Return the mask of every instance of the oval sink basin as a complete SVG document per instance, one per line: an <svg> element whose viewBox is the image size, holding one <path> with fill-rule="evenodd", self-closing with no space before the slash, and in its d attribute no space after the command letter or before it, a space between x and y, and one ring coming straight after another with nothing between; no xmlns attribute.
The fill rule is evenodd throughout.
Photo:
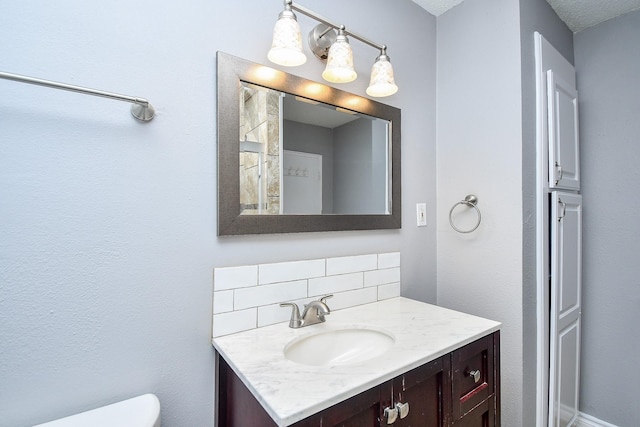
<svg viewBox="0 0 640 427"><path fill-rule="evenodd" d="M351 327L347 328L326 330L297 338L286 345L284 352L286 358L297 363L316 366L323 365L343 365L361 362L375 357L387 351L394 343L393 336L385 332L375 329Z"/></svg>

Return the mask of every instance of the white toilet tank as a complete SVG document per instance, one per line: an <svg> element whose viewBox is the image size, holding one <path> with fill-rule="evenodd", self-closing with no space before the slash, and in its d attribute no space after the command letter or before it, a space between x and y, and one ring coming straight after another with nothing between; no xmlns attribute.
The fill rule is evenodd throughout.
<svg viewBox="0 0 640 427"><path fill-rule="evenodd" d="M153 394L146 394L136 397L60 419L38 425L33 427L134 427L160 427L160 404L158 398Z"/></svg>

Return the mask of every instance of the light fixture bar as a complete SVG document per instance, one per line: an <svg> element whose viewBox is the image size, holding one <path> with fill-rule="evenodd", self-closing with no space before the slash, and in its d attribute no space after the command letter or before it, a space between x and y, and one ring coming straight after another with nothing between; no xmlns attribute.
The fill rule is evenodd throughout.
<svg viewBox="0 0 640 427"><path fill-rule="evenodd" d="M335 29L343 28L345 34L361 41L362 42L380 50L387 47L369 40L365 37L346 29L343 25L337 24L318 14L300 5L294 4L292 0L286 0L285 3L291 7L291 9L299 12L305 15L322 23Z"/></svg>

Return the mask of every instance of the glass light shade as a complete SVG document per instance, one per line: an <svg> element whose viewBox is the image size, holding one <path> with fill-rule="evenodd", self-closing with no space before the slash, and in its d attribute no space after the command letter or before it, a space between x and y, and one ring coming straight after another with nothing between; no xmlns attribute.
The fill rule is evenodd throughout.
<svg viewBox="0 0 640 427"><path fill-rule="evenodd" d="M353 81L357 78L357 74L354 69L353 60L353 53L346 37L341 30L336 40L331 46L329 50L326 67L321 76L327 81L335 83L345 83Z"/></svg>
<svg viewBox="0 0 640 427"><path fill-rule="evenodd" d="M267 55L269 60L274 63L285 66L296 66L304 64L307 58L302 49L302 39L300 27L293 13L289 10L285 10L280 14L279 18L274 27L272 46Z"/></svg>
<svg viewBox="0 0 640 427"><path fill-rule="evenodd" d="M369 96L376 97L383 97L395 94L398 90L398 88L394 81L394 74L392 66L388 58L385 54L381 54L373 65L371 72L370 86L365 90Z"/></svg>

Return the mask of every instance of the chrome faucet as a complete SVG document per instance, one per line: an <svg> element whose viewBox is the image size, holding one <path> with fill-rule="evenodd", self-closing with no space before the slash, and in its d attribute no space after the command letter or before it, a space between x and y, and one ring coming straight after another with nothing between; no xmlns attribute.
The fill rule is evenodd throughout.
<svg viewBox="0 0 640 427"><path fill-rule="evenodd" d="M292 312L289 324L289 327L294 328L299 328L319 323L325 322L325 315L330 314L330 310L326 303L326 299L333 297L333 295L326 295L317 300L311 302L304 306L304 310L301 317L298 305L294 303L280 303L281 308L282 307L292 306Z"/></svg>

